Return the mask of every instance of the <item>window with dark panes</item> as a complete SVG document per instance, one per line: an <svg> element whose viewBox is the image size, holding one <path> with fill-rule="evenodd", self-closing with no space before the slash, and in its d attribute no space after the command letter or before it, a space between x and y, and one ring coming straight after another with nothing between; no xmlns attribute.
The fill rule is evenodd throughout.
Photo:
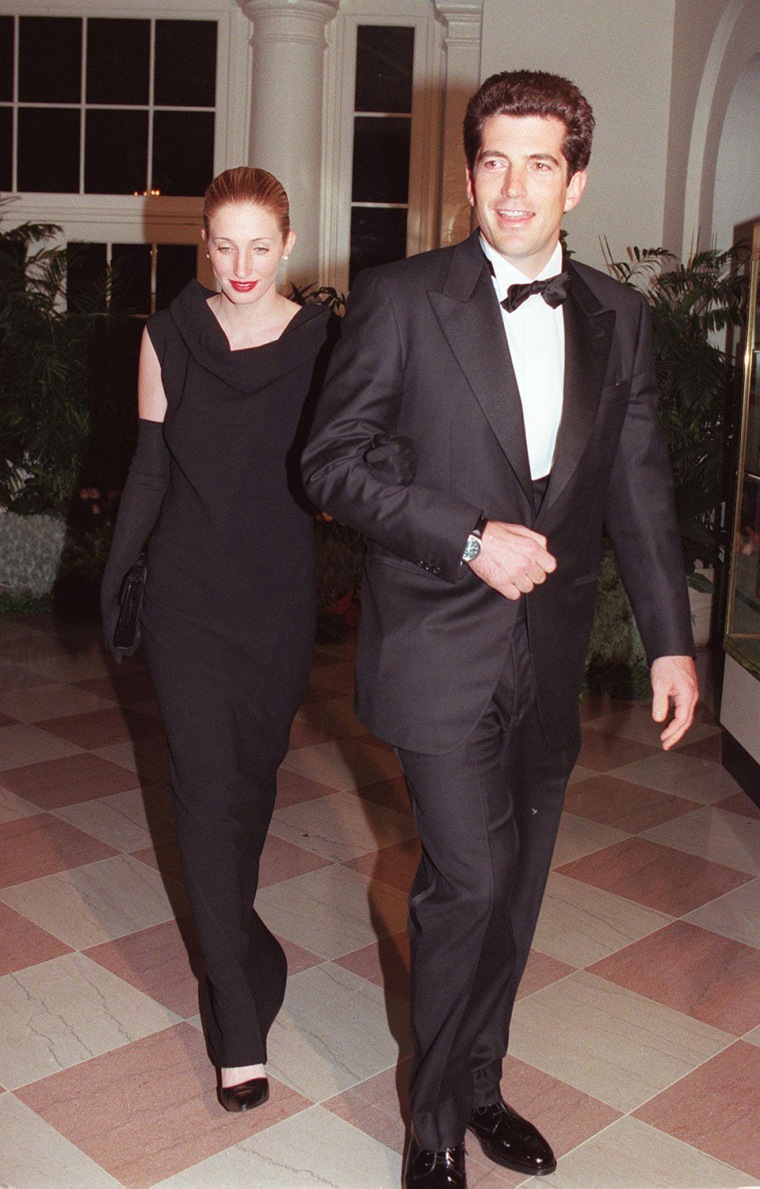
<svg viewBox="0 0 760 1189"><path fill-rule="evenodd" d="M359 25L357 31L356 83L355 89L349 284L362 268L402 258L406 255L415 29L411 27Z"/></svg>
<svg viewBox="0 0 760 1189"><path fill-rule="evenodd" d="M12 182L12 147L13 115L12 104L13 98L15 39L15 27L13 18L8 16L0 16L0 190L10 191Z"/></svg>
<svg viewBox="0 0 760 1189"><path fill-rule="evenodd" d="M197 250L195 244L156 244L80 243L69 244L67 264L67 304L70 309L77 310L89 303L108 265L112 266L112 306L122 312L134 315L147 315L158 309L166 308L182 289L196 274Z"/></svg>
<svg viewBox="0 0 760 1189"><path fill-rule="evenodd" d="M213 173L215 122L217 22L213 20L32 16L0 18L0 189L22 192L186 196L201 196Z"/></svg>

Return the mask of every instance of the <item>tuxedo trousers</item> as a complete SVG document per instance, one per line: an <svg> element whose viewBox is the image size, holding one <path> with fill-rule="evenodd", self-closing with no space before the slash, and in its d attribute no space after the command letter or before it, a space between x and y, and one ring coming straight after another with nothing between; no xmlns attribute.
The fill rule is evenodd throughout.
<svg viewBox="0 0 760 1189"><path fill-rule="evenodd" d="M497 1101L516 992L527 961L550 868L568 778L578 750L557 751L549 746L539 718L523 600L498 685L486 710L465 743L442 755L396 750L407 782L423 853L410 894L411 1008L415 1050L409 1082L415 1138L424 1149L439 1150L461 1143L473 1108Z"/></svg>

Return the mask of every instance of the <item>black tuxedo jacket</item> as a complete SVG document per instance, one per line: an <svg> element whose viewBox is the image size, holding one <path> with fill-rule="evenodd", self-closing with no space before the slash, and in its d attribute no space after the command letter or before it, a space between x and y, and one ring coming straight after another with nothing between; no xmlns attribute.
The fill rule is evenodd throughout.
<svg viewBox="0 0 760 1189"><path fill-rule="evenodd" d="M357 711L370 730L399 747L431 754L449 751L467 737L488 704L502 669L518 607L488 587L460 560L465 542L479 515L532 527L545 535L558 569L525 597L541 720L553 747L574 747L579 737L578 700L594 606L604 524L611 539L650 662L658 656L693 654L689 608L666 449L657 419L650 324L642 295L594 269L568 261L572 292L564 305L566 362L563 411L549 486L536 516L520 400L493 282L476 232L465 242L362 273L355 283L303 462L306 487L315 504L370 538L364 582L357 657ZM372 475L363 456L378 432L409 435L418 453L416 477L409 486L388 485Z"/></svg>

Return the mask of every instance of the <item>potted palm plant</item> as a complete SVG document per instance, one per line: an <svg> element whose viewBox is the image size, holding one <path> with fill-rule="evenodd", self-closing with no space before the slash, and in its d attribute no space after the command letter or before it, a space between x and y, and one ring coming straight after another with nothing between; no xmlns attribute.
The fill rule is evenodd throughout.
<svg viewBox="0 0 760 1189"><path fill-rule="evenodd" d="M732 446L738 431L739 373L724 345L730 328L742 325L746 312L746 280L736 267L744 252L739 244L727 250L712 248L695 251L685 263L676 263L673 254L662 248L628 248L625 261L613 261L605 240L605 257L609 272L624 283L636 285L646 297L652 318L660 419L666 436L674 474L676 507L688 581L693 593L693 610L701 621L694 624L700 643L708 642L710 613L704 614L704 596L712 595L714 567L721 562L724 552L722 508L727 495L726 459L733 456Z"/></svg>
<svg viewBox="0 0 760 1189"><path fill-rule="evenodd" d="M27 223L9 230L0 230L0 481L0 591L42 595L52 590L67 535L67 521L93 431L93 414L89 380L91 343L106 306L107 276L81 292L76 311L67 310L66 295L67 277L72 251L54 243L61 229L51 224Z"/></svg>

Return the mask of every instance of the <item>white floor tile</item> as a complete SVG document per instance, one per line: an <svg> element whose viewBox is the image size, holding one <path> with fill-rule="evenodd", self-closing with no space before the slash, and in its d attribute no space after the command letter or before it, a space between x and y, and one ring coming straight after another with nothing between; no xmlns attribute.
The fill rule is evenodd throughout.
<svg viewBox="0 0 760 1189"><path fill-rule="evenodd" d="M268 1067L273 1075L313 1101L323 1101L394 1065L400 1056L410 1052L407 1002L385 995L382 988L330 962L296 974L289 979L285 1005L271 1031L268 1046Z"/></svg>
<svg viewBox="0 0 760 1189"><path fill-rule="evenodd" d="M0 978L0 1012L4 1023L0 1037L0 1082L9 1088L16 1088L163 1029L179 1021L179 1017L82 954L68 954Z"/></svg>
<svg viewBox="0 0 760 1189"><path fill-rule="evenodd" d="M375 942L378 938L399 932L406 927L407 899L403 893L344 867L336 866L321 869L260 890L256 900L256 905L266 923L277 935L292 941L324 958L335 958Z"/></svg>
<svg viewBox="0 0 760 1189"><path fill-rule="evenodd" d="M621 1111L631 1111L734 1041L734 1037L583 970L518 1002L512 1025L509 1048L512 1054Z"/></svg>
<svg viewBox="0 0 760 1189"><path fill-rule="evenodd" d="M0 1098L0 1133L2 1137L2 1153L0 1157L0 1177L3 1185L19 1189L62 1189L76 1186L76 1189L110 1189L121 1184L10 1093Z"/></svg>

